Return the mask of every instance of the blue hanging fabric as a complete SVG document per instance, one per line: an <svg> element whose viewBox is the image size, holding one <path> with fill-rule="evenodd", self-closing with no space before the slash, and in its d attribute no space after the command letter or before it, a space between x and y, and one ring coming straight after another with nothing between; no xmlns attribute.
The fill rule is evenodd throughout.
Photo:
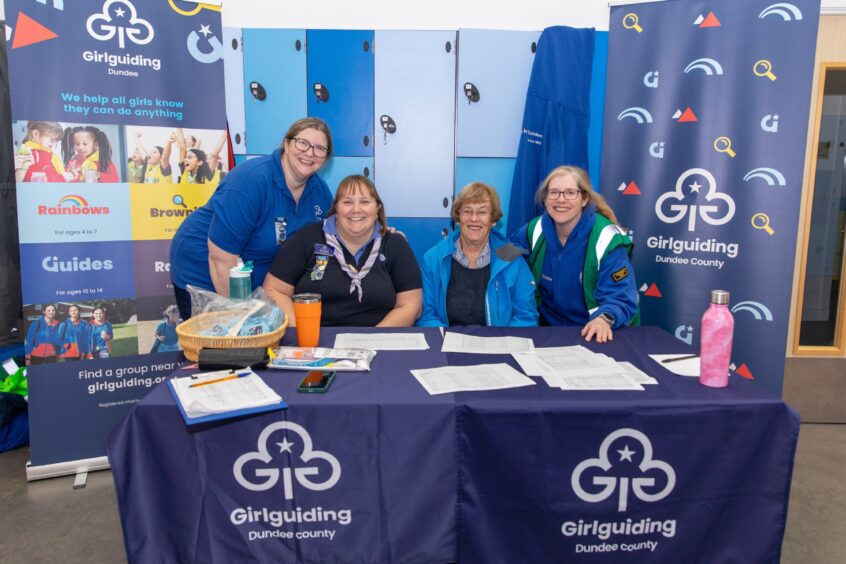
<svg viewBox="0 0 846 564"><path fill-rule="evenodd" d="M589 102L594 46L594 29L578 29L562 26L545 28L539 40L528 88L520 140L512 185L506 232L511 233L541 212L532 201L535 191L548 172L560 165L573 165L588 169L588 148Z"/></svg>

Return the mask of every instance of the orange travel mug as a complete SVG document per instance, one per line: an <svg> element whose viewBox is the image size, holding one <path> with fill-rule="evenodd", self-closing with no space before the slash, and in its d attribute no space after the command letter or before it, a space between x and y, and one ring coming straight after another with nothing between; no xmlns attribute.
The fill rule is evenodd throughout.
<svg viewBox="0 0 846 564"><path fill-rule="evenodd" d="M296 320L296 327L299 347L314 347L318 346L320 332L321 310L321 295L313 293L303 293L293 295L294 309L294 313Z"/></svg>

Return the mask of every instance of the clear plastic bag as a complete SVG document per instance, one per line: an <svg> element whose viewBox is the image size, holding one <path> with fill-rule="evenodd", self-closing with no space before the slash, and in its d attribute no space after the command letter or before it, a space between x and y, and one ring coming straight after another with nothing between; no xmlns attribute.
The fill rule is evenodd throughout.
<svg viewBox="0 0 846 564"><path fill-rule="evenodd" d="M269 298L261 287L252 292L251 298L246 300L234 300L209 291L188 285L187 289L191 297L192 305L192 316L197 316L203 314L214 314L215 323L200 332L201 335L212 336L253 336L273 332L283 324L284 314L271 298Z"/></svg>

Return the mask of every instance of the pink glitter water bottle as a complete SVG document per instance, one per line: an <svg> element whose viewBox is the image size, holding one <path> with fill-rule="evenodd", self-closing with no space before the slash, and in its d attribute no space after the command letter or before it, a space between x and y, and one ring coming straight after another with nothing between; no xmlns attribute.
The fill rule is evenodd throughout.
<svg viewBox="0 0 846 564"><path fill-rule="evenodd" d="M700 384L711 387L723 387L727 386L733 336L734 322L733 317L728 307L730 295L728 291L722 290L711 290L711 304L702 317L701 328L700 357Z"/></svg>

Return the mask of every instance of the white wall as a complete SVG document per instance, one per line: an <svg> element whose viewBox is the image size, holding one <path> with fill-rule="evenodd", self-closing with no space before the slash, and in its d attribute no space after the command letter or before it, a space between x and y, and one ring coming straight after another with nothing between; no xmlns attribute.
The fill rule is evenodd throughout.
<svg viewBox="0 0 846 564"><path fill-rule="evenodd" d="M567 25L575 27L594 27L601 30L608 30L608 0L602 0L457 0L321 0L317 2L306 2L270 0L228 0L223 3L223 25L229 27L249 27L315 29L415 29L426 30L471 28L526 30L538 30L555 25Z"/></svg>
<svg viewBox="0 0 846 564"><path fill-rule="evenodd" d="M301 29L415 29L426 30L472 28L526 30L541 30L552 25L568 25L574 27L593 27L599 30L608 30L609 0L343 0L322 0L315 2L284 0L225 0L223 4L223 25L229 27L294 28ZM822 13L846 13L846 0L821 0ZM614 5L627 3L613 0ZM645 0L634 0L630 3L637 3Z"/></svg>
<svg viewBox="0 0 846 564"><path fill-rule="evenodd" d="M567 25L575 27L594 27L599 30L608 30L609 0L472 0L323 0L316 2L289 0L227 0L222 11L223 25L229 27L263 27L313 29L413 29L429 30L468 27L495 29L538 30L554 25ZM846 13L846 0L822 0L823 13ZM0 19L5 19L5 6L0 2Z"/></svg>

